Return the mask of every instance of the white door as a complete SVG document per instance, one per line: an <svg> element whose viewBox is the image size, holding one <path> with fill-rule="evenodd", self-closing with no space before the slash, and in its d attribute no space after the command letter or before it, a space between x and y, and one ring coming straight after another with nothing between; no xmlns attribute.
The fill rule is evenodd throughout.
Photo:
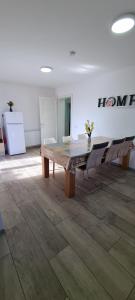
<svg viewBox="0 0 135 300"><path fill-rule="evenodd" d="M40 116L40 120L41 138L41 144L44 144L46 138L55 137L53 138L57 139L57 102L56 98L53 98L39 97Z"/></svg>

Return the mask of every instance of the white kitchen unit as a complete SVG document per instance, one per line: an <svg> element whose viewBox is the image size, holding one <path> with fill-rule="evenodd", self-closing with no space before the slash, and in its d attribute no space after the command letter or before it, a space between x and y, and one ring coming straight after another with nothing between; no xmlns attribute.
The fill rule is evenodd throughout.
<svg viewBox="0 0 135 300"><path fill-rule="evenodd" d="M9 155L12 155L24 153L26 152L25 142L24 131L24 127L23 116L22 112L6 112L3 114L4 120L4 125L6 138L7 146L7 150Z"/></svg>

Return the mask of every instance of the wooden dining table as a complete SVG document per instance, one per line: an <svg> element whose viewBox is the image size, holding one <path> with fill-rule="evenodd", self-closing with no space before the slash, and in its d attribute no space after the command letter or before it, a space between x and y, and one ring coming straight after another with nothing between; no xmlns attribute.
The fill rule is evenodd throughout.
<svg viewBox="0 0 135 300"><path fill-rule="evenodd" d="M75 178L76 168L86 164L86 163L88 156L92 150L92 148L94 144L98 144L106 142L108 142L108 148L109 148L113 139L106 137L101 136L99 137L93 137L89 143L87 139L86 140L80 140L74 141L67 143L57 143L45 145L41 145L42 166L42 173L45 178L49 178L49 160L50 160L64 167L65 173L65 193L68 198L74 197L75 193ZM123 170L128 168L129 158L129 152L126 157L123 157L122 162L122 166Z"/></svg>

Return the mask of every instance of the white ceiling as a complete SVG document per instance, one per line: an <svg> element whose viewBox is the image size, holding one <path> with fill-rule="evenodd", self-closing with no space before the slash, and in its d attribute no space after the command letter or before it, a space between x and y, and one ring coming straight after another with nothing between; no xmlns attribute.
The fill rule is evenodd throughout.
<svg viewBox="0 0 135 300"><path fill-rule="evenodd" d="M121 14L135 11L135 0L42 0L0 0L0 81L6 81L19 82L36 85L57 87L63 84L71 83L79 81L96 72L108 71L118 69L129 66L135 65L135 29L129 33L122 36L114 36L111 32L109 27L114 19ZM51 65L55 70L49 74L42 74L39 67L43 65ZM77 54L74 58L69 55L69 50L76 50ZM87 67L88 73L81 72L83 65Z"/></svg>

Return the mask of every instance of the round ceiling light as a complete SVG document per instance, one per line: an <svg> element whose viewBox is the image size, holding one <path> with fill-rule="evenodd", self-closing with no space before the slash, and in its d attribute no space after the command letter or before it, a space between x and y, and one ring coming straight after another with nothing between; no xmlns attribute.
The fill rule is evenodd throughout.
<svg viewBox="0 0 135 300"><path fill-rule="evenodd" d="M49 66L42 66L40 69L41 72L45 73L49 73L53 71L53 68Z"/></svg>
<svg viewBox="0 0 135 300"><path fill-rule="evenodd" d="M112 26L112 28L111 28L113 33L120 34L125 33L131 30L135 25L135 16L133 15L128 14L130 15L125 15L121 17L114 22Z"/></svg>

